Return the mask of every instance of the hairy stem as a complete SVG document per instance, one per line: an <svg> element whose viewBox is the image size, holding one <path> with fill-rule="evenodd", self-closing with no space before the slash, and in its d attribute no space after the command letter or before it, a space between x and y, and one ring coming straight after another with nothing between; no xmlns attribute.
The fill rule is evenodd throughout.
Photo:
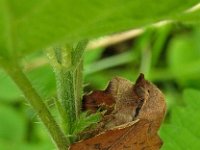
<svg viewBox="0 0 200 150"><path fill-rule="evenodd" d="M55 73L57 89L58 104L59 103L61 104L58 110L61 116L62 120L62 126L66 134L67 135L71 135L72 131L72 128L76 119L76 104L75 99L76 101L75 94L75 84L74 73L72 65L72 61L71 48L66 46L58 46L56 47L47 49L47 55L49 58L51 64ZM69 141L71 141L71 139L69 136Z"/></svg>
<svg viewBox="0 0 200 150"><path fill-rule="evenodd" d="M56 78L57 85L57 89L58 105L60 102L61 106L57 109L61 109L59 110L62 120L62 125L67 135L72 135L73 133L73 128L74 124L77 120L79 118L82 93L82 76L83 60L82 58L83 54L83 50L84 50L87 43L87 41L83 41L78 43L76 47L74 48L71 46L66 46L68 45L62 46L52 47L47 49L47 55L54 70ZM70 142L74 142L73 138L69 138Z"/></svg>
<svg viewBox="0 0 200 150"><path fill-rule="evenodd" d="M50 112L45 104L42 99L36 91L32 86L32 85L24 73L21 69L21 67L17 64L12 63L12 65L4 67L6 71L13 80L21 90L31 105L38 115L41 120L42 121L49 132L53 140L57 146L59 150L65 150L68 148L69 142L60 128L57 124Z"/></svg>
<svg viewBox="0 0 200 150"><path fill-rule="evenodd" d="M82 59L79 65L78 65L74 73L75 77L74 78L75 82L74 80L75 84L75 91L76 107L76 114L77 118L78 118L81 111L81 103L83 91L82 81L83 83L82 79L83 81L82 77L83 79L83 63Z"/></svg>
<svg viewBox="0 0 200 150"><path fill-rule="evenodd" d="M75 86L74 79L74 75L72 71L66 71L66 69L65 68L61 68L54 73L56 73L57 89L58 94L58 98L61 102L62 106L63 106L66 113L66 115L64 119L65 121L62 123L66 123L66 129L65 127L66 133L67 134L71 134L72 132L72 127L76 119L75 99L75 91L74 84Z"/></svg>

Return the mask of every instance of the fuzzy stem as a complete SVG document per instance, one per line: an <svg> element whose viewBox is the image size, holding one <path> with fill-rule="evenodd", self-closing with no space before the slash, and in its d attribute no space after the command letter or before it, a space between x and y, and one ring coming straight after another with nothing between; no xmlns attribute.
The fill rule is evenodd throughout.
<svg viewBox="0 0 200 150"><path fill-rule="evenodd" d="M75 94L75 104L76 112L76 116L78 119L81 111L81 102L83 91L82 81L83 79L83 54L85 49L88 42L88 40L82 40L84 41L80 41L77 45L76 48L73 49L72 54L72 61L74 76L74 80L75 86L74 84Z"/></svg>
<svg viewBox="0 0 200 150"><path fill-rule="evenodd" d="M50 112L45 104L42 99L33 87L29 80L21 69L21 68L16 62L14 66L12 62L12 65L4 67L6 71L13 80L21 90L22 91L24 95L32 106L33 108L36 112L41 120L42 121L49 132L52 138L59 150L65 150L68 148L69 142L60 128L57 124Z"/></svg>
<svg viewBox="0 0 200 150"><path fill-rule="evenodd" d="M79 65L78 65L74 73L75 75L74 79L75 81L74 80L75 84L75 91L76 107L76 114L77 118L78 118L81 111L81 103L83 91L83 85L82 87L83 83L82 85L83 80L82 82L83 78L82 80L83 76L83 61L82 59Z"/></svg>
<svg viewBox="0 0 200 150"><path fill-rule="evenodd" d="M73 132L73 128L74 124L77 120L79 118L82 93L82 80L83 58L83 52L87 43L87 41L82 41L77 44L76 49L71 46L66 46L68 45L62 46L52 47L47 49L47 55L54 70L56 78L57 86L57 91L58 99L62 106L58 108L60 113L61 113L63 128L64 128L66 134L70 136ZM70 142L74 141L73 137L69 138ZM63 111L60 110L65 110L63 114Z"/></svg>
<svg viewBox="0 0 200 150"><path fill-rule="evenodd" d="M72 61L71 48L66 46L58 46L56 47L47 49L47 55L49 58L51 64L55 73L57 88L57 95L59 103L61 103L61 107L57 109L59 109L59 112L63 112L60 109L64 110L64 115L60 114L62 119L62 125L66 134L67 135L71 135L72 131L72 128L76 119L76 104L75 99L76 101L75 94L75 84L74 73L72 65ZM71 138L69 138L70 140L71 142Z"/></svg>
<svg viewBox="0 0 200 150"><path fill-rule="evenodd" d="M66 125L66 132L67 134L71 134L72 130L72 127L76 119L75 101L75 97L74 92L75 94L74 83L74 75L72 71L66 71L66 69L64 68L59 69L61 70L56 70L56 76L57 86L58 98L61 102L64 107L66 114L65 119L68 120L64 122L68 123Z"/></svg>

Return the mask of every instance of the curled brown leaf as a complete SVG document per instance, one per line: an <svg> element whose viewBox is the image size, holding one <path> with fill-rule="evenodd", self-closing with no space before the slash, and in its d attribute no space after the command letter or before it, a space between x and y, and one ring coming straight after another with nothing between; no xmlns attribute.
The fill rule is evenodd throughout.
<svg viewBox="0 0 200 150"><path fill-rule="evenodd" d="M92 112L94 112L101 108L107 110L102 119L97 126L97 130L92 133L97 134L90 138L76 143L71 145L70 149L73 150L96 150L94 149L103 150L125 150L123 149L132 150L132 149L137 150L145 149L156 150L160 148L162 144L162 142L157 133L158 130L164 118L165 114L166 106L164 96L160 90L156 86L150 82L144 79L144 75L140 74L135 84L125 79L120 77L116 77L110 81L109 85L105 91L94 91L93 93L84 96L83 108ZM95 132L98 130L100 132Z"/></svg>

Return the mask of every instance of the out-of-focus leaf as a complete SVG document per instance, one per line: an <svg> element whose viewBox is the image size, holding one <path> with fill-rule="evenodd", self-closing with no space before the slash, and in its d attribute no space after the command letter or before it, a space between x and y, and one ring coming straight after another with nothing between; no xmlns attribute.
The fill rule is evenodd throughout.
<svg viewBox="0 0 200 150"><path fill-rule="evenodd" d="M198 139L185 128L173 126L174 125L164 125L162 131L163 133L161 134L163 141L164 139L164 144L162 148L162 150L168 150L172 149L181 150L192 150L190 149L196 150L200 148L200 145L198 144L199 139Z"/></svg>
<svg viewBox="0 0 200 150"><path fill-rule="evenodd" d="M200 148L200 142L199 144L200 137L200 133L199 128L200 124L198 120L200 120L200 115L199 117L200 111L199 107L200 105L200 91L190 89L186 90L185 90L183 95L184 99L184 106L180 106L174 107L173 108L171 116L172 118L169 124L165 124L162 128L161 132L161 136L164 141L164 145L162 149L164 150L173 149L182 150L180 149L191 150L195 150Z"/></svg>
<svg viewBox="0 0 200 150"><path fill-rule="evenodd" d="M170 45L168 52L167 60L168 62L169 68L171 72L177 80L180 85L188 87L189 86L196 87L200 87L200 75L199 77L200 71L200 52L199 41L196 40L198 32L194 31L196 32L186 35L181 35L173 39Z"/></svg>
<svg viewBox="0 0 200 150"><path fill-rule="evenodd" d="M8 76L1 70L0 71L0 101L17 101L22 95L19 89L18 88Z"/></svg>
<svg viewBox="0 0 200 150"><path fill-rule="evenodd" d="M5 1L0 1L0 50L1 48L0 55L1 57L0 56L0 60L3 55L3 57L6 57L6 53L8 53L8 48L9 49L7 44L8 38L6 32L6 16L4 11L6 11L4 7L3 6L3 2ZM5 51L6 49L7 51Z"/></svg>
<svg viewBox="0 0 200 150"><path fill-rule="evenodd" d="M195 25L193 24L199 25L200 23L200 9L198 8L199 9L192 12L186 13L184 14L186 15L180 15L176 17L176 19L182 21L187 24L191 24Z"/></svg>
<svg viewBox="0 0 200 150"><path fill-rule="evenodd" d="M108 57L110 58L105 58L101 60L95 62L85 66L85 70L84 71L85 75L88 75L102 70L110 68L121 65L128 63L129 63L135 59L136 59L136 56L131 54L133 53L131 52L128 52L120 54L114 56Z"/></svg>
<svg viewBox="0 0 200 150"><path fill-rule="evenodd" d="M38 68L31 71L27 73L28 76L33 85L37 90L40 94L42 96L45 98L50 95L53 95L55 92L56 91L55 87L55 78L50 66L44 66L39 68ZM0 101L9 101L13 102L18 100L18 99L23 97L23 95L21 92L12 80L2 71L0 73Z"/></svg>
<svg viewBox="0 0 200 150"><path fill-rule="evenodd" d="M37 90L40 94L41 96L46 98L47 96L55 94L56 88L55 77L53 72L52 71L51 67L46 65L46 66L41 67L31 71L32 72L27 73L28 76L33 85Z"/></svg>
<svg viewBox="0 0 200 150"><path fill-rule="evenodd" d="M11 108L7 106L0 105L0 139L7 141L11 142L9 143L16 142L20 142L24 139L26 131L25 120L20 114Z"/></svg>
<svg viewBox="0 0 200 150"><path fill-rule="evenodd" d="M181 15L184 10L196 4L199 0L185 0L184 2L181 0L162 0L158 2L151 0L137 0L133 1L111 0L95 0L88 2L81 0L76 1L70 0L58 0L54 1L46 0L37 1L29 0L31 1L1 0L0 5L0 49L1 47L0 55L6 58L12 56L20 56L35 50L41 49L58 42L71 42L86 38L91 38L125 30L135 27L138 27L146 25L150 23L164 19L173 18L173 16Z"/></svg>
<svg viewBox="0 0 200 150"><path fill-rule="evenodd" d="M35 149L40 150L53 150L55 147L51 141L47 142L35 143L30 143L23 141L25 142L17 143L12 143L8 141L2 140L0 138L0 149L3 150L37 150Z"/></svg>
<svg viewBox="0 0 200 150"><path fill-rule="evenodd" d="M97 60L100 59L101 55L101 54L103 50L102 48L97 48L99 49L85 51L84 56L84 64L87 64L85 65L92 63Z"/></svg>

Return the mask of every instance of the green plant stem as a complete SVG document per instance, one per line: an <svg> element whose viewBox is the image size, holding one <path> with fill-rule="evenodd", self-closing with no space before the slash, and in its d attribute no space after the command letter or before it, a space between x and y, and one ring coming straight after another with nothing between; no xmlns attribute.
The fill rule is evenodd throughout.
<svg viewBox="0 0 200 150"><path fill-rule="evenodd" d="M77 118L79 117L81 110L81 103L83 91L83 85L82 87L83 83L82 85L83 81L83 60L81 60L76 69L74 73L75 77L74 78L75 82L74 80L75 84L75 96L76 102L75 100L76 104L76 114Z"/></svg>
<svg viewBox="0 0 200 150"><path fill-rule="evenodd" d="M69 136L69 137L69 141L72 142L72 138L70 138L71 133L72 135L72 128L77 117L76 105L76 101L75 90L76 92L75 85L75 76L74 67L72 67L72 55L71 48L67 46L58 46L56 47L47 49L47 55L49 58L51 64L55 73L57 89L57 92L58 102L56 102L62 104L58 108L58 110L61 116L62 120L62 126L64 130L66 135Z"/></svg>
<svg viewBox="0 0 200 150"><path fill-rule="evenodd" d="M88 40L81 40L83 41L79 41L75 48L73 49L72 54L72 62L74 75L74 86L75 104L76 114L76 118L79 118L81 111L81 103L83 91L83 85L82 87L83 79L83 54L88 42Z"/></svg>
<svg viewBox="0 0 200 150"><path fill-rule="evenodd" d="M55 73L56 80L57 84L57 93L58 101L56 102L58 107L58 110L61 116L62 120L62 126L65 132L65 133L69 138L70 143L74 143L75 137L70 137L73 133L73 127L75 123L79 117L80 112L80 108L82 93L82 78L83 60L82 56L87 43L87 41L80 41L74 49L73 46L68 45L62 46L51 47L46 50L48 56L51 64Z"/></svg>
<svg viewBox="0 0 200 150"><path fill-rule="evenodd" d="M55 70L57 85L58 98L61 102L64 107L66 114L65 118L63 123L66 123L65 127L66 133L67 134L71 134L72 132L72 127L76 119L76 115L75 100L75 89L74 84L75 86L74 79L74 75L73 71L66 70L66 68L62 67L59 69L55 69Z"/></svg>
<svg viewBox="0 0 200 150"><path fill-rule="evenodd" d="M41 120L42 121L49 132L53 140L57 146L59 150L67 150L69 142L62 131L61 131L60 127L59 127L45 104L42 99L36 91L32 86L32 85L26 76L21 69L21 67L17 64L12 63L11 65L4 67L6 71L13 80L21 90L38 115Z"/></svg>

